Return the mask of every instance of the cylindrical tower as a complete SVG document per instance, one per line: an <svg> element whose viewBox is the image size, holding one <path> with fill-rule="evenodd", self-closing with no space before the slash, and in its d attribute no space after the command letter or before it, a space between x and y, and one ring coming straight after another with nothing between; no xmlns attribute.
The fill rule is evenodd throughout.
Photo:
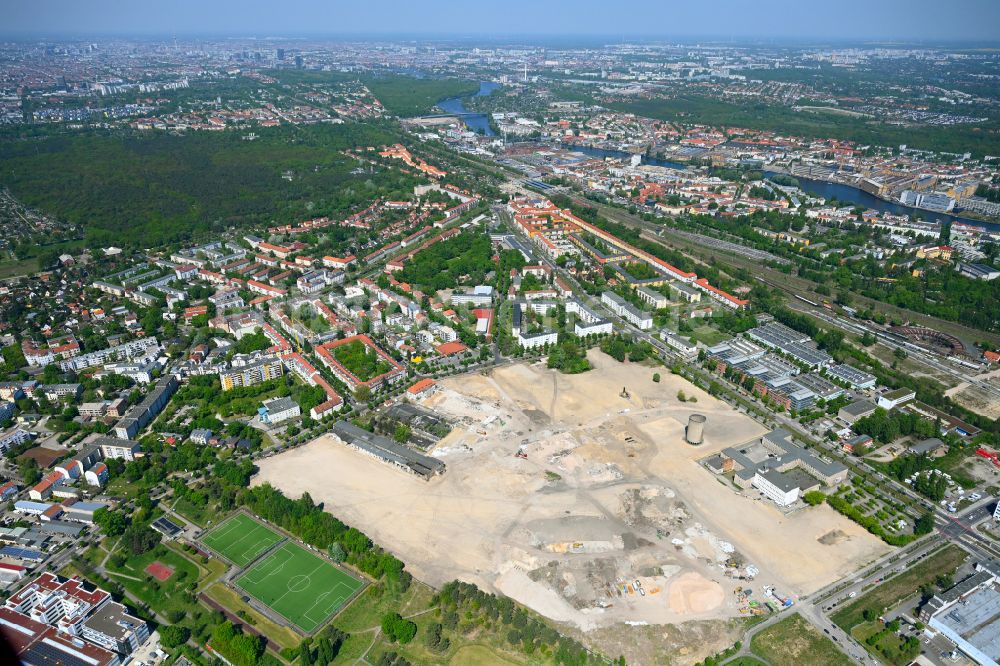
<svg viewBox="0 0 1000 666"><path fill-rule="evenodd" d="M703 441L703 435L704 425L707 420L705 416L701 414L694 413L689 416L689 420L685 434L686 441L690 444L695 445L700 445Z"/></svg>

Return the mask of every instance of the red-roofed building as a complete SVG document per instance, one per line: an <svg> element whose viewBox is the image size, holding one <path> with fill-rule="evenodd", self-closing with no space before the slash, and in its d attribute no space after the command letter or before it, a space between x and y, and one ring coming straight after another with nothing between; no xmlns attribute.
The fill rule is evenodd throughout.
<svg viewBox="0 0 1000 666"><path fill-rule="evenodd" d="M494 318L494 310L489 308L474 309L472 313L476 318L476 331L477 335L483 335L488 339L492 338Z"/></svg>
<svg viewBox="0 0 1000 666"><path fill-rule="evenodd" d="M71 334L63 337L48 340L44 346L36 344L32 339L24 339L21 344L23 353L30 366L43 366L51 364L59 360L65 360L80 354L80 345Z"/></svg>
<svg viewBox="0 0 1000 666"><path fill-rule="evenodd" d="M573 291L569 284L562 278L557 275L554 280L554 284L561 298L568 298L573 295Z"/></svg>
<svg viewBox="0 0 1000 666"><path fill-rule="evenodd" d="M21 663L42 666L118 666L122 661L116 653L93 644L85 642L74 636L60 632L55 628L34 620L26 615L7 608L0 608L0 636Z"/></svg>
<svg viewBox="0 0 1000 666"><path fill-rule="evenodd" d="M14 481L8 481L0 486L0 500L6 500L16 495L18 491L18 484Z"/></svg>
<svg viewBox="0 0 1000 666"><path fill-rule="evenodd" d="M414 158L406 148L400 144L396 144L378 153L380 156L400 159L408 165L436 178L444 177L448 173L433 166L418 158Z"/></svg>
<svg viewBox="0 0 1000 666"><path fill-rule="evenodd" d="M415 383L407 389L407 393L411 396L415 397L429 395L438 388L436 382L432 379L428 378L424 378Z"/></svg>
<svg viewBox="0 0 1000 666"><path fill-rule="evenodd" d="M84 474L86 480L89 485L100 487L103 487L107 481L109 473L107 466L102 462L97 462L89 469Z"/></svg>
<svg viewBox="0 0 1000 666"><path fill-rule="evenodd" d="M27 573L27 568L21 565L0 562L0 580L7 581L16 581L22 579Z"/></svg>
<svg viewBox="0 0 1000 666"><path fill-rule="evenodd" d="M199 276L207 281L217 284L224 284L228 282L228 278L224 275L220 273L210 271L202 268L199 272Z"/></svg>
<svg viewBox="0 0 1000 666"><path fill-rule="evenodd" d="M461 353L467 350L467 346L460 342L454 341L441 344L436 347L435 350L441 356L446 357Z"/></svg>
<svg viewBox="0 0 1000 666"><path fill-rule="evenodd" d="M342 258L330 256L324 256L322 260L324 266L335 268L345 268L356 261L356 258L353 254Z"/></svg>
<svg viewBox="0 0 1000 666"><path fill-rule="evenodd" d="M283 296L287 293L285 290L254 280L247 280L247 288L251 291L263 295L272 297Z"/></svg>
<svg viewBox="0 0 1000 666"><path fill-rule="evenodd" d="M258 306L262 306L275 297L272 295L262 295L251 300L248 304L251 307L257 308Z"/></svg>
<svg viewBox="0 0 1000 666"><path fill-rule="evenodd" d="M401 380L405 377L405 371L399 363L380 348L366 335L360 334L325 343L316 347L315 351L319 355L321 362L333 372L335 376L349 386L352 391L361 386L366 386L373 390ZM334 352L335 348L357 341L379 356L380 360L390 366L387 371L363 381L336 359Z"/></svg>
<svg viewBox="0 0 1000 666"><path fill-rule="evenodd" d="M693 283L695 287L703 291L715 300L730 308L737 309L745 308L750 301L738 298L709 284L708 280L704 278L700 278Z"/></svg>
<svg viewBox="0 0 1000 666"><path fill-rule="evenodd" d="M98 589L87 589L81 579L77 577L66 579L49 572L43 572L33 581L8 598L5 603L6 608L27 615L35 621L50 625L66 633L75 633L83 619L90 613L98 609L111 599L111 595L106 591Z"/></svg>
<svg viewBox="0 0 1000 666"><path fill-rule="evenodd" d="M32 500L41 501L46 499L51 496L54 489L63 483L64 478L61 472L57 471L53 471L48 474L29 490L29 496Z"/></svg>
<svg viewBox="0 0 1000 666"><path fill-rule="evenodd" d="M310 411L310 416L317 420L342 408L343 404L343 399L330 384L326 381L315 367L306 359L296 352L291 352L282 356L282 361L288 370L296 374L307 383L313 386L320 386L326 394L327 400L320 404L313 407Z"/></svg>
<svg viewBox="0 0 1000 666"><path fill-rule="evenodd" d="M269 253L281 259L285 259L292 252L291 248L274 245L266 242L261 242L257 248L260 251Z"/></svg>
<svg viewBox="0 0 1000 666"><path fill-rule="evenodd" d="M184 319L186 323L190 324L193 318L202 315L207 315L208 311L208 307L205 305L199 305L186 308L184 311Z"/></svg>

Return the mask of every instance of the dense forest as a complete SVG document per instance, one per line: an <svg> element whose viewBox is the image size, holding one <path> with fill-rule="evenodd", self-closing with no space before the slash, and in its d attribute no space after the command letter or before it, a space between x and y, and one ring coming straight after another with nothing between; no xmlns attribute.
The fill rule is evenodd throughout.
<svg viewBox="0 0 1000 666"><path fill-rule="evenodd" d="M398 75L387 75L367 78L363 81L387 111L395 115L406 117L428 113L439 100L474 93L479 90L478 82L461 79L416 79L411 77Z"/></svg>
<svg viewBox="0 0 1000 666"><path fill-rule="evenodd" d="M417 116L431 112L435 104L445 98L473 94L479 90L479 82L467 79L419 78L398 74L383 73L359 75L339 72L326 72L295 70L272 70L267 73L286 84L320 84L336 82L359 81L367 87L389 113L403 117Z"/></svg>
<svg viewBox="0 0 1000 666"><path fill-rule="evenodd" d="M988 331L1000 330L1000 310L996 307L1000 299L1000 285L995 281L976 280L963 276L950 267L941 267L934 270L925 270L919 277L900 271L894 281L885 283L873 281L864 283L864 272L855 268L853 277L860 275L861 284L856 285L859 292L874 299L950 321L958 321L965 325Z"/></svg>
<svg viewBox="0 0 1000 666"><path fill-rule="evenodd" d="M395 129L387 124L374 123L257 129L258 139L247 142L237 133L196 133L187 135L91 132L86 134L0 142L0 183L26 204L85 227L88 246L121 245L148 248L171 242L194 240L201 234L235 226L258 223L286 223L323 215L343 215L379 196L404 198L411 191L416 178L393 170L353 173L360 164L340 152L350 147L391 144L400 139Z"/></svg>

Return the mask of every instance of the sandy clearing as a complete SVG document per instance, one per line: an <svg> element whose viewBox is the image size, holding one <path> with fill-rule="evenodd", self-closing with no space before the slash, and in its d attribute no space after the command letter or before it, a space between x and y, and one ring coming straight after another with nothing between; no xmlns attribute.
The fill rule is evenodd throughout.
<svg viewBox="0 0 1000 666"><path fill-rule="evenodd" d="M725 563L733 551L762 570L755 585L773 584L781 592L804 595L888 551L882 543L825 506L788 515L725 486L695 462L712 452L759 437L765 430L747 417L661 368L661 383L651 382L653 369L621 363L592 350L593 371L575 376L558 375L538 364L506 366L487 377L477 374L443 380L437 393L420 402L450 419L457 426L432 452L449 465L445 475L426 482L360 454L327 437L263 461L253 484L271 483L293 498L307 492L345 522L355 525L405 561L415 576L435 586L457 578L506 594L553 619L587 629L629 621L658 624L739 616L734 580L727 577ZM706 415L705 444L694 448L683 441L683 425L692 411ZM627 583L641 579L647 595L627 591ZM698 399L696 403L679 403L678 389ZM837 539L818 540L836 530L844 535ZM528 460L512 455L522 446Z"/></svg>
<svg viewBox="0 0 1000 666"><path fill-rule="evenodd" d="M717 583L707 580L695 572L688 572L677 577L669 586L668 596L670 608L676 613L684 615L693 614L702 614L719 608L722 604L725 595L722 587Z"/></svg>
<svg viewBox="0 0 1000 666"><path fill-rule="evenodd" d="M773 504L755 496L745 496L722 484L697 464L697 460L728 446L717 434L731 435L734 426L723 413L706 423L706 444L698 447L661 446L651 462L650 472L669 480L680 496L684 497L693 513L709 527L713 533L724 535L768 577L785 585L784 591L800 595L809 594L890 551L889 547L856 524L842 517L825 504L785 515ZM673 416L641 424L639 428L653 438L676 441L683 436L683 426ZM838 530L847 535L828 545L820 542L821 537ZM752 435L759 436L765 430L757 426ZM706 487L706 478L719 488ZM716 426L720 430L712 437Z"/></svg>
<svg viewBox="0 0 1000 666"><path fill-rule="evenodd" d="M962 383L944 392L963 406L988 418L1000 418L1000 400L987 391L981 388ZM990 381L995 384L995 380Z"/></svg>

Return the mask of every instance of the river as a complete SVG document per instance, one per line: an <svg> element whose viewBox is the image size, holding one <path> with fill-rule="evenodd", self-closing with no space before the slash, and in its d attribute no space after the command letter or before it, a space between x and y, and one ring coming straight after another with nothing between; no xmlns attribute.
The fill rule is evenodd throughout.
<svg viewBox="0 0 1000 666"><path fill-rule="evenodd" d="M839 201L898 215L918 215L924 220L930 222L948 222L981 228L994 233L1000 232L1000 223L990 222L948 214L918 209L881 199L858 188L848 185L804 178L795 177L799 184L800 189L809 194L826 199L834 198ZM584 146L571 145L565 148L599 158L607 157L628 159L633 154L622 151ZM685 170L692 167L687 164L649 157L642 155L642 164ZM778 175L776 172L764 171L767 177Z"/></svg>
<svg viewBox="0 0 1000 666"><path fill-rule="evenodd" d="M858 205L868 209L873 209L898 215L918 215L924 220L930 222L947 222L979 227L992 232L1000 232L1000 224L915 208L892 202L886 201L858 188L848 185L793 176L799 183L800 189L812 195L829 199L835 198L839 201ZM764 171L767 176L779 175L773 172Z"/></svg>
<svg viewBox="0 0 1000 666"><path fill-rule="evenodd" d="M495 133L490 125L488 115L481 113L472 113L465 108L462 97L452 97L439 101L436 105L447 113L461 116L462 120L471 130L487 136L495 136ZM478 97L491 95L500 85L496 83L487 81L481 81L479 91L472 95Z"/></svg>

